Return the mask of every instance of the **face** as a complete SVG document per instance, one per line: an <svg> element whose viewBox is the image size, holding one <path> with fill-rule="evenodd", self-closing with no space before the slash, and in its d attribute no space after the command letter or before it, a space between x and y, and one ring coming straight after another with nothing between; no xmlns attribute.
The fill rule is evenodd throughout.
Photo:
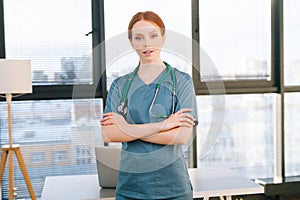
<svg viewBox="0 0 300 200"><path fill-rule="evenodd" d="M148 21L147 21L142 20L135 23L132 29L132 40L130 41L132 46L135 50L139 56L141 64L144 63L149 63L153 62L160 61L160 52L165 40L165 36L162 36L161 32L159 27L152 23Z"/></svg>

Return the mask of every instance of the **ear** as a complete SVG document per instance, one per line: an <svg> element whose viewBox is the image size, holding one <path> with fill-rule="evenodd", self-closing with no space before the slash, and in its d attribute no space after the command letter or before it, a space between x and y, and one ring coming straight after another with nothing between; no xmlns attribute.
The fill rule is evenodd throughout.
<svg viewBox="0 0 300 200"><path fill-rule="evenodd" d="M133 47L133 44L131 39L129 39L129 41L132 47Z"/></svg>

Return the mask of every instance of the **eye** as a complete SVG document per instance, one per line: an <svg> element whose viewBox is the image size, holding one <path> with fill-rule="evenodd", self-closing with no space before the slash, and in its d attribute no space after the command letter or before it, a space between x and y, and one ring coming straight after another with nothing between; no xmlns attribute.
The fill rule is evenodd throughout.
<svg viewBox="0 0 300 200"><path fill-rule="evenodd" d="M151 37L153 39L157 38L159 36L156 34L152 34Z"/></svg>
<svg viewBox="0 0 300 200"><path fill-rule="evenodd" d="M142 40L142 36L135 36L135 40L139 41Z"/></svg>

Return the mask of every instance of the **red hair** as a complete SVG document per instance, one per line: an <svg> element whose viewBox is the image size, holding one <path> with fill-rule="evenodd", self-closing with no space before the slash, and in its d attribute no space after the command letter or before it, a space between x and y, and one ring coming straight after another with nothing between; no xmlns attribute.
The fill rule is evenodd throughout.
<svg viewBox="0 0 300 200"><path fill-rule="evenodd" d="M165 33L165 27L164 23L160 17L155 13L151 11L146 11L144 12L139 12L134 15L131 20L128 27L128 37L130 41L132 38L132 29L135 23L142 20L148 21L152 23L153 23L159 27L162 35L163 37Z"/></svg>

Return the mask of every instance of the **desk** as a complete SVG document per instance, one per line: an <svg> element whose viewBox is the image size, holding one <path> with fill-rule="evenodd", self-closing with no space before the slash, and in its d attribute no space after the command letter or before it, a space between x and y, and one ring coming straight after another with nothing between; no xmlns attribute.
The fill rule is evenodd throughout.
<svg viewBox="0 0 300 200"><path fill-rule="evenodd" d="M214 197L218 196L222 199L226 198L227 200L231 200L231 195L243 195L264 193L264 188L245 177L229 169L219 168L198 168L196 169L189 169L189 172L194 190L193 198L203 198L207 200L210 197ZM114 189L103 189L99 187L97 175L78 175L76 176L60 176L46 177L41 199L42 200L80 200L94 200L98 199L105 200L109 200L114 199Z"/></svg>
<svg viewBox="0 0 300 200"><path fill-rule="evenodd" d="M99 187L98 180L98 175L75 175L73 176L54 176L46 177L41 197L41 200L92 200L96 199L107 200L114 200L115 193L115 189L103 189Z"/></svg>
<svg viewBox="0 0 300 200"><path fill-rule="evenodd" d="M194 198L200 198L202 197L206 200L210 197L220 197L220 199L224 199L223 197L225 196L227 200L231 200L231 196L236 195L242 195L257 194L264 193L264 187L255 183L247 178L237 173L232 170L224 168L198 168L192 169L192 167L189 171L191 181L194 189L193 194Z"/></svg>

